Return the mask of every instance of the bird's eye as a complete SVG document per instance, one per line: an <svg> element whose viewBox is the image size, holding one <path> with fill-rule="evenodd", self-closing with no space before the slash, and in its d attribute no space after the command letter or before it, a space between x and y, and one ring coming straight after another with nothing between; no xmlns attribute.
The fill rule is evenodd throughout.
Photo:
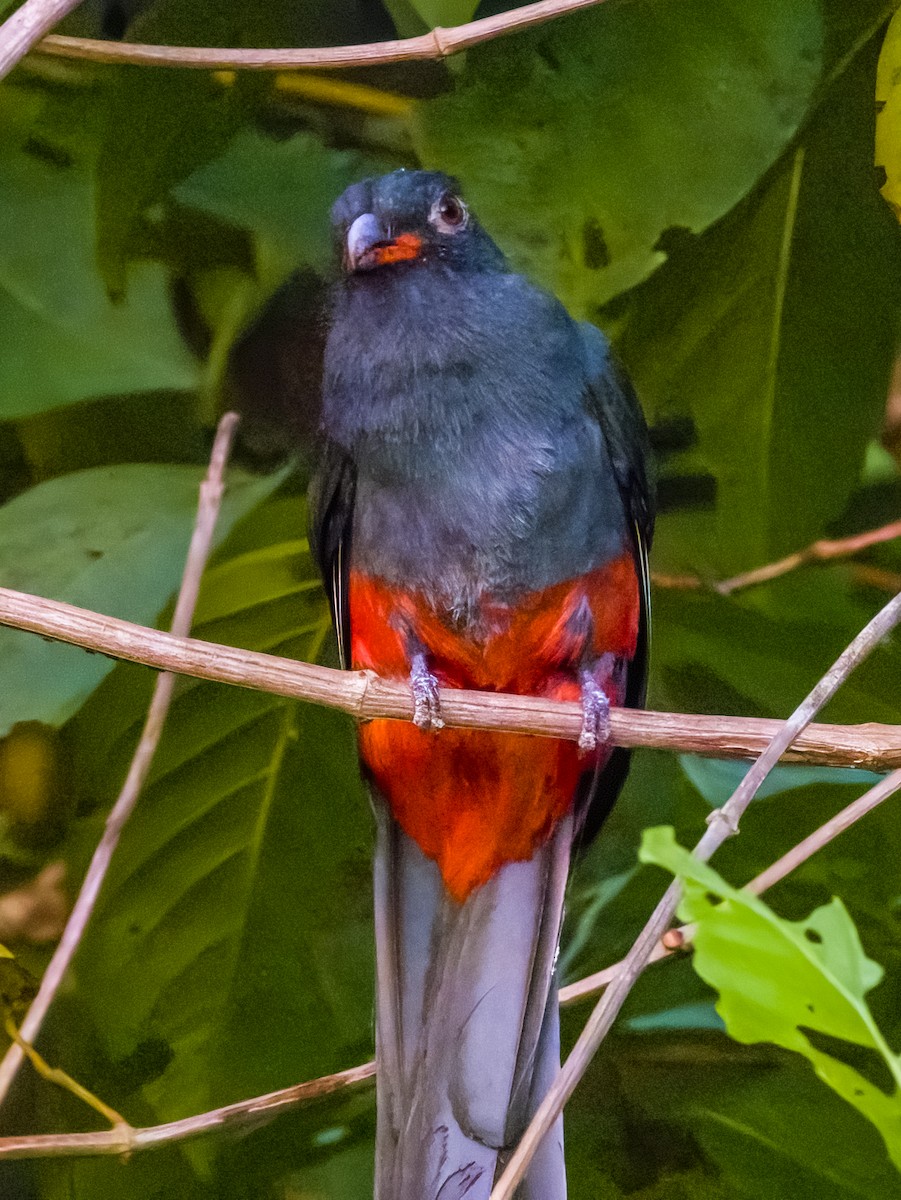
<svg viewBox="0 0 901 1200"><path fill-rule="evenodd" d="M468 219L468 211L463 201L451 193L446 192L433 205L430 215L430 221L440 232L449 234L457 232L466 226Z"/></svg>

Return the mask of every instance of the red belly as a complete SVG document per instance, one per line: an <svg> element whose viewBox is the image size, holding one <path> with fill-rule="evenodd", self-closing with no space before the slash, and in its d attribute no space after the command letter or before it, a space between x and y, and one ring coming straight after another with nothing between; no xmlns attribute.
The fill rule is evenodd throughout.
<svg viewBox="0 0 901 1200"><path fill-rule="evenodd" d="M597 767L597 758L580 756L575 743L525 735L450 729L424 734L409 722L375 720L360 728L361 757L399 824L438 865L450 893L461 902L506 862L528 859L571 806L582 774ZM593 641L588 658L608 653L630 659L635 651L639 611L638 583L632 557L627 554L586 575L525 596L514 608L488 602L480 605L485 631L457 630L421 597L353 572L350 583L351 665L403 680L410 675L409 653L402 628L411 629L426 651L429 666L443 687L471 688L572 700L580 697L578 670L586 651L575 615L586 598L593 616ZM607 691L614 705L623 698Z"/></svg>

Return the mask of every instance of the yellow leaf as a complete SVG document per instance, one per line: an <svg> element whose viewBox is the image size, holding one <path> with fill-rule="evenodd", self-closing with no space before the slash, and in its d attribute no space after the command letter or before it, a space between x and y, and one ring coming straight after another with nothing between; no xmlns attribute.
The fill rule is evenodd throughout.
<svg viewBox="0 0 901 1200"><path fill-rule="evenodd" d="M881 191L883 196L901 221L901 10L898 10L890 23L879 59L876 88L877 117L876 128L876 165L885 168L886 179Z"/></svg>
<svg viewBox="0 0 901 1200"><path fill-rule="evenodd" d="M54 730L36 720L18 723L0 743L0 809L14 821L29 826L34 825L46 818L57 793L57 778L59 769Z"/></svg>

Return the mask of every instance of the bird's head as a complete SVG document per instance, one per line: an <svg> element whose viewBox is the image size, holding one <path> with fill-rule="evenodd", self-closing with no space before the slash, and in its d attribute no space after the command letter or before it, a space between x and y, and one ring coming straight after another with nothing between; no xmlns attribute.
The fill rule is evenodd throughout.
<svg viewBox="0 0 901 1200"><path fill-rule="evenodd" d="M437 172L400 170L351 185L333 206L332 223L343 270L347 276L401 269L408 270L428 264L442 264L461 271L494 271L504 269L504 256L474 218L461 196L456 180Z"/></svg>

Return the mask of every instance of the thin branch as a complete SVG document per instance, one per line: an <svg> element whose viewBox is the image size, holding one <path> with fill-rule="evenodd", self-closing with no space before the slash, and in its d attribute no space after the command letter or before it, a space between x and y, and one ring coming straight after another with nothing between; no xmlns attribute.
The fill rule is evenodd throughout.
<svg viewBox="0 0 901 1200"><path fill-rule="evenodd" d="M114 1129L126 1128L128 1124L121 1115L60 1068L51 1067L30 1042L24 1040L9 1013L5 1013L2 1026L10 1040L18 1046L42 1078L66 1090L102 1115Z"/></svg>
<svg viewBox="0 0 901 1200"><path fill-rule="evenodd" d="M874 809L901 789L901 770L897 770L883 779L796 845L765 870L745 885L745 889L759 896L786 878L803 863ZM560 991L560 1003L564 1006L574 1004L597 995L618 976L623 964L618 962L569 985ZM668 957L675 951L684 948L690 944L691 927L683 926L669 931L663 936L648 961L657 961Z"/></svg>
<svg viewBox="0 0 901 1200"><path fill-rule="evenodd" d="M720 594L727 595L737 590L772 580L801 566L814 562L823 562L853 555L872 546L901 537L901 519L879 528L841 539L820 539L801 551L776 562L735 576L716 585L716 589Z"/></svg>
<svg viewBox="0 0 901 1200"><path fill-rule="evenodd" d="M653 578L656 585L664 588L695 590L707 589L725 595L773 580L810 563L831 561L855 555L863 550L901 537L901 519L881 527L841 539L820 539L802 550L777 561L717 582L707 582L699 576L688 574L679 575L655 574ZM898 591L897 587L892 587L892 577L888 577L889 590Z"/></svg>
<svg viewBox="0 0 901 1200"><path fill-rule="evenodd" d="M81 0L26 0L0 27L0 79L4 78L23 57L65 16L79 4Z"/></svg>
<svg viewBox="0 0 901 1200"><path fill-rule="evenodd" d="M851 569L851 576L854 583L885 591L894 594L901 590L901 572L887 570L871 564L863 563L854 563Z"/></svg>
<svg viewBox="0 0 901 1200"><path fill-rule="evenodd" d="M45 38L37 48L43 54L96 61L204 69L283 70L302 68L332 69L412 61L439 60L490 40L548 22L558 17L598 5L605 0L541 0L527 5L451 28L438 27L421 36L367 44L311 49L228 49L150 45L56 36Z"/></svg>
<svg viewBox="0 0 901 1200"><path fill-rule="evenodd" d="M336 1093L368 1084L376 1074L376 1062L370 1061L353 1068L178 1121L145 1128L119 1127L104 1131L70 1134L30 1135L0 1138L0 1158L115 1156L191 1138L219 1129L256 1127L286 1112ZM901 769L879 783L803 841L745 887L758 895L791 873L800 864L901 788ZM596 995L616 979L623 966L621 961L559 990L560 1005L569 1006ZM670 957L674 951L687 945L691 927L670 930L653 951L650 962Z"/></svg>
<svg viewBox="0 0 901 1200"><path fill-rule="evenodd" d="M373 1078L376 1070L374 1061L342 1072L230 1105L216 1110L160 1125L137 1129L127 1126L96 1132L54 1135L30 1135L0 1138L0 1158L116 1156L198 1136L223 1128L246 1128L265 1123L286 1111L350 1088L360 1086Z"/></svg>
<svg viewBox="0 0 901 1200"><path fill-rule="evenodd" d="M745 886L748 890L758 895L786 877L800 865L864 816L901 789L901 770L896 770L882 780L795 846Z"/></svg>
<svg viewBox="0 0 901 1200"><path fill-rule="evenodd" d="M412 720L412 697L406 683L382 679L367 671L344 671L174 635L53 601L0 587L0 623L149 667L304 700L344 711L360 719L386 718ZM754 759L784 725L778 720L665 713L619 709L611 712L611 734L614 744L740 759ZM446 725L578 740L582 723L580 704L527 696L443 688L441 694L442 716ZM901 767L901 727L871 723L852 726L818 725L807 730L784 755L785 761L886 770Z"/></svg>
<svg viewBox="0 0 901 1200"><path fill-rule="evenodd" d="M682 887L674 880L665 893L588 1020L573 1049L534 1116L492 1192L490 1200L511 1200L544 1136L550 1131L592 1060L637 979L654 954L678 907ZM764 780L790 744L856 668L901 619L901 594L893 598L862 630L796 710L747 773L725 805L711 814L706 831L693 850L697 858L705 862L726 839L737 832L739 820Z"/></svg>
<svg viewBox="0 0 901 1200"><path fill-rule="evenodd" d="M421 36L360 45L307 49L265 49L178 47L56 36L46 37L35 49L42 54L90 61L204 69L233 69L273 71L301 68L335 69L411 61L441 60L479 44L548 22L559 17L598 5L605 0L540 0L514 9L451 28L438 27ZM874 18L821 82L818 91L821 98L890 14L893 6L889 3Z"/></svg>
<svg viewBox="0 0 901 1200"><path fill-rule="evenodd" d="M20 1028L20 1036L25 1042L32 1043L73 959L93 910L123 828L132 813L152 762L170 705L176 678L174 674L162 673L157 680L143 731L118 798L107 820L102 838L94 853L82 886L59 943L44 974L37 994ZM200 488L198 511L171 626L174 634L183 635L189 633L202 575L209 555L224 488L223 476L238 418L235 413L228 413L220 420L207 474ZM0 1064L0 1104L5 1097L23 1059L21 1046L13 1042Z"/></svg>

